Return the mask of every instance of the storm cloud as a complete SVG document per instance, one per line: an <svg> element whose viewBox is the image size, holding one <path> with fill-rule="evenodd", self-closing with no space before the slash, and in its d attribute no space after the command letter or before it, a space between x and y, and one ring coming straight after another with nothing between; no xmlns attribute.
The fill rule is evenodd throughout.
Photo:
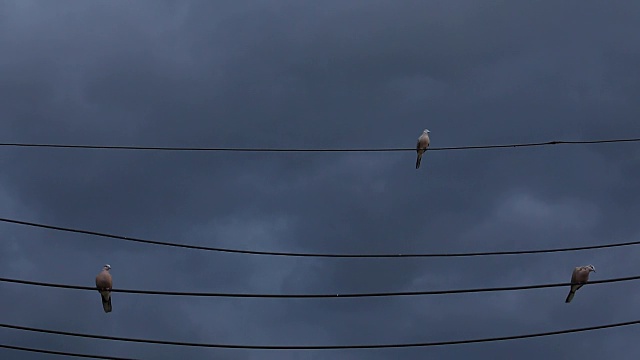
<svg viewBox="0 0 640 360"><path fill-rule="evenodd" d="M640 3L629 1L242 1L18 1L0 1L0 142L201 147L310 148L413 147L423 129L429 128L432 147L547 141L637 137L640 133ZM0 217L165 241L252 250L337 253L419 253L536 249L634 241L639 233L640 147L629 143L508 149L427 152L416 172L414 152L340 153L163 152L0 147ZM570 305L563 303L569 288L392 298L332 299L252 299L175 297L113 293L113 313L103 314L98 293L1 283L2 323L86 333L179 341L257 345L330 345L420 342L525 334L640 319L638 283L628 282L583 287ZM337 293L449 289L568 282L575 265L595 264L595 280L638 275L636 247L535 255L465 258L371 259L296 258L217 253L155 246L1 223L0 260L2 277L91 286L103 263L111 264L115 288L211 292L278 293ZM329 351L273 351L197 349L72 338L0 329L4 344L145 359L204 358L261 359L358 359L563 358L637 359L637 327L622 328L518 341L426 348ZM0 358L37 359L41 356L2 349Z"/></svg>

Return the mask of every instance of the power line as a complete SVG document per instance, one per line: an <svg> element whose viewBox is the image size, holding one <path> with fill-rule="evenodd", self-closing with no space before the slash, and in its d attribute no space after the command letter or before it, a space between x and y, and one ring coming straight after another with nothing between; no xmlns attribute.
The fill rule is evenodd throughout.
<svg viewBox="0 0 640 360"><path fill-rule="evenodd" d="M635 241L616 243L573 247L531 250L498 251L488 252L446 253L422 253L404 254L400 253L392 254L361 254L317 253L285 252L246 250L183 244L144 239L87 230L75 229L18 220L5 218L0 218L0 222L3 222L60 231L76 233L109 238L140 243L181 248L196 250L221 252L252 255L284 256L291 257L313 257L336 258L410 258L433 257L464 257L483 256L516 255L550 253L578 251L619 247L635 245L639 245L640 241Z"/></svg>
<svg viewBox="0 0 640 360"><path fill-rule="evenodd" d="M211 152L215 151L234 152L387 152L416 151L416 147L406 148L362 148L358 149L350 148L248 148L216 147L171 147L149 146L128 146L106 145L80 145L66 144L22 143L0 143L0 146L9 147L31 147L54 148L91 149L116 150L138 150L161 151L200 151ZM558 140L543 142L504 144L472 146L442 147L430 147L428 151L464 150L481 149L508 148L533 147L565 144L567 145L584 144L619 143L624 142L639 142L640 138L625 138L621 139L609 139L577 141L563 140Z"/></svg>
<svg viewBox="0 0 640 360"><path fill-rule="evenodd" d="M443 346L513 340L540 337L552 336L564 334L591 331L640 324L640 320L587 327L520 335L486 338L432 342L384 344L365 344L343 345L302 345L298 346L282 345L250 345L228 344L197 343L135 338L129 338L79 333L61 331L28 327L6 324L0 324L1 327L19 330L52 334L106 340L155 344L195 347L218 348L264 350L327 350L401 348Z"/></svg>
<svg viewBox="0 0 640 360"><path fill-rule="evenodd" d="M421 295L437 295L467 293L490 292L524 290L558 287L567 287L571 285L570 281L569 283L558 283L503 287L483 288L440 290L395 292L353 293L341 294L337 293L329 294L272 294L238 293L196 292L160 291L152 290L112 289L112 292L151 295L185 296L200 297L222 297L245 298L349 298L376 297L416 296ZM35 286L69 289L96 291L95 287L39 282L0 277L0 282L12 283ZM590 281L586 284L598 284L631 281L640 279L640 275L636 276Z"/></svg>
<svg viewBox="0 0 640 360"><path fill-rule="evenodd" d="M41 349L26 347L21 347L12 345L0 344L0 348L10 349L20 351L32 352L53 355L58 355L72 357L89 358L98 359L121 360L139 360L134 358L129 358L108 356L98 355L94 355L75 353L57 351Z"/></svg>

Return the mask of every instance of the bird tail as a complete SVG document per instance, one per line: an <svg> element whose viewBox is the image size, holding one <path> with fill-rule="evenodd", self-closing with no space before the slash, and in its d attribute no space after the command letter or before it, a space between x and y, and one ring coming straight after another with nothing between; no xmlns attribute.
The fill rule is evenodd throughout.
<svg viewBox="0 0 640 360"><path fill-rule="evenodd" d="M422 155L423 154L418 154L416 162L416 168L417 170L420 166Z"/></svg>
<svg viewBox="0 0 640 360"><path fill-rule="evenodd" d="M112 311L112 307L111 298L110 294L103 294L102 297L102 302L103 308L105 313L108 313Z"/></svg>
<svg viewBox="0 0 640 360"><path fill-rule="evenodd" d="M575 294L575 291L573 290L571 290L568 295L565 301L565 303L570 303L572 300Z"/></svg>

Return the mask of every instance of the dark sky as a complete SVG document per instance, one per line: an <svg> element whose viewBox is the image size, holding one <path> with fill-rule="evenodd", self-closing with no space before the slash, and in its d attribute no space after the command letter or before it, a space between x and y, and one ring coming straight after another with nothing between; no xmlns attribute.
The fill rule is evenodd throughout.
<svg viewBox="0 0 640 360"><path fill-rule="evenodd" d="M433 147L640 136L640 1L357 1L15 1L0 1L0 142L162 146L350 148L414 147L422 129L429 128ZM352 253L414 253L537 249L635 241L639 233L640 147L631 143L427 153L416 172L414 152L362 153L293 153L163 152L0 147L0 216L10 218L172 242L255 250ZM628 282L583 287L570 305L563 303L569 288L391 298L329 299L252 299L175 297L113 293L113 313L104 314L98 293L0 283L1 322L76 332L179 341L257 345L313 345L439 341L542 332L640 319L640 284ZM2 223L0 249L1 277L90 286L103 264L110 263L115 287L154 290L265 293L332 293L433 290L568 282L574 266L595 264L593 280L638 275L638 247L536 255L465 258L385 259L337 259L252 256L154 246ZM509 342L427 348L333 351L266 351L198 349L81 339L0 329L3 344L148 359L390 359L516 358L521 359L637 359L640 355L637 326ZM0 350L0 358L41 359L42 355Z"/></svg>

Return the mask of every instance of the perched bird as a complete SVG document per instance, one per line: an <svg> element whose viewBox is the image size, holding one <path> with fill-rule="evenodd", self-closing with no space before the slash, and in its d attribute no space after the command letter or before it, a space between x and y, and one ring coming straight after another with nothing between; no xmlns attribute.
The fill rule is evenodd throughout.
<svg viewBox="0 0 640 360"><path fill-rule="evenodd" d="M426 128L418 139L417 145L416 148L417 153L416 168L417 170L420 166L420 165L423 153L426 151L430 144L430 139L428 134L431 132L427 129Z"/></svg>
<svg viewBox="0 0 640 360"><path fill-rule="evenodd" d="M584 284L588 282L589 274L591 271L595 272L595 269L593 265L588 265L586 266L581 266L575 268L572 274L571 281L571 286L570 291L567 297L565 303L570 303L574 296L576 291L581 288Z"/></svg>
<svg viewBox="0 0 640 360"><path fill-rule="evenodd" d="M102 299L102 303L105 313L108 313L112 311L111 295L112 285L112 279L111 275L109 271L111 267L108 263L103 268L103 269L96 277L96 287L100 293Z"/></svg>

